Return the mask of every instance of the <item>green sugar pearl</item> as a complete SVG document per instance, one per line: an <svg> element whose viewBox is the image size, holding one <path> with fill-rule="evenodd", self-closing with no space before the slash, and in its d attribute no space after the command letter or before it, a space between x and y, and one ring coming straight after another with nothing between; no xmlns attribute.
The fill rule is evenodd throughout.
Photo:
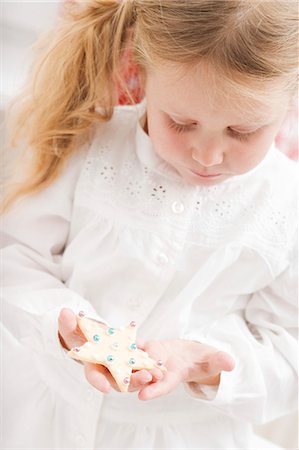
<svg viewBox="0 0 299 450"><path fill-rule="evenodd" d="M132 350L136 350L137 348L137 347L136 343L132 343L130 346L131 351Z"/></svg>
<svg viewBox="0 0 299 450"><path fill-rule="evenodd" d="M115 329L113 328L108 328L107 332L109 335L113 335L115 333Z"/></svg>
<svg viewBox="0 0 299 450"><path fill-rule="evenodd" d="M95 342L99 342L100 340L100 336L99 335L95 335L94 334L93 339Z"/></svg>
<svg viewBox="0 0 299 450"><path fill-rule="evenodd" d="M134 365L136 362L135 358L130 358L128 362L129 362L130 365Z"/></svg>
<svg viewBox="0 0 299 450"><path fill-rule="evenodd" d="M108 363L109 362L113 362L114 360L114 356L112 355L108 355L107 358Z"/></svg>

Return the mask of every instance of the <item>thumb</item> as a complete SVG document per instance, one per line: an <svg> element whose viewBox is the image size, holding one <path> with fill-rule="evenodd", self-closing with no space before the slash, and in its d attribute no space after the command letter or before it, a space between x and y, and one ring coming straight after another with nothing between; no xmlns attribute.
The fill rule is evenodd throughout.
<svg viewBox="0 0 299 450"><path fill-rule="evenodd" d="M218 351L216 352L211 354L208 360L205 364L207 364L206 369L208 377L209 376L217 375L218 374L222 371L231 371L233 370L235 366L235 362L233 358L227 353L223 351Z"/></svg>
<svg viewBox="0 0 299 450"><path fill-rule="evenodd" d="M82 345L86 340L83 335L78 326L76 316L71 309L67 308L63 308L60 313L58 319L58 327L59 333L62 339L62 344L65 348L69 349L78 346Z"/></svg>

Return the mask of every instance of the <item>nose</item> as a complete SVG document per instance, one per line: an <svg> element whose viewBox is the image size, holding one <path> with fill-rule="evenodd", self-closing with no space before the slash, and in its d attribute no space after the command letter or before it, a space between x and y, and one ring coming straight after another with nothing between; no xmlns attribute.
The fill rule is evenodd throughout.
<svg viewBox="0 0 299 450"><path fill-rule="evenodd" d="M192 147L192 159L194 160L204 167L210 167L214 166L219 165L223 162L224 155L224 151L223 147L220 142L213 141L207 142L209 141L201 142L197 143L197 145Z"/></svg>

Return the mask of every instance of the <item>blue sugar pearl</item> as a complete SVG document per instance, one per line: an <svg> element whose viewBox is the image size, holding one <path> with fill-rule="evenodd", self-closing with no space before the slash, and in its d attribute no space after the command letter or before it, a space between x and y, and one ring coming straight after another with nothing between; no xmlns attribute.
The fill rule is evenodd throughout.
<svg viewBox="0 0 299 450"><path fill-rule="evenodd" d="M95 335L94 334L93 339L95 342L99 342L100 340L100 336L99 335Z"/></svg>
<svg viewBox="0 0 299 450"><path fill-rule="evenodd" d="M129 364L132 365L133 365L137 362L136 361L134 358L130 358L129 360Z"/></svg>
<svg viewBox="0 0 299 450"><path fill-rule="evenodd" d="M115 333L115 329L113 328L109 328L107 331L109 335L113 335Z"/></svg>
<svg viewBox="0 0 299 450"><path fill-rule="evenodd" d="M107 357L107 361L110 362L114 361L114 356L112 355L108 355Z"/></svg>
<svg viewBox="0 0 299 450"><path fill-rule="evenodd" d="M137 347L136 343L132 343L130 346L131 351L132 350L136 350L137 348Z"/></svg>

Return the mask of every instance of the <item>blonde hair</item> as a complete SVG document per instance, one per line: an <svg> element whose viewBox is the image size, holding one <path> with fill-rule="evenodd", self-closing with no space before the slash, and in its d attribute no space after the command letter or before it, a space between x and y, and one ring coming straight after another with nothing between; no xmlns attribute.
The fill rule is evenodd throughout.
<svg viewBox="0 0 299 450"><path fill-rule="evenodd" d="M85 0L77 3L66 3L64 15L57 27L41 38L35 47L38 55L29 75L28 82L23 91L14 101L9 110L9 144L13 146L22 140L30 155L30 162L26 178L14 186L4 203L4 209L10 206L18 197L39 191L54 181L60 173L67 158L85 141L92 137L93 124L110 120L117 100L118 85L130 95L122 71L124 55L129 42L132 47L133 60L138 67L143 82L148 70L157 70L164 64L179 62L182 67L189 68L204 60L216 68L229 80L235 80L239 83L274 81L279 78L285 80L285 88L292 92L297 87L298 65L298 13L296 1L276 0L127 0L120 1L102 0Z"/></svg>

